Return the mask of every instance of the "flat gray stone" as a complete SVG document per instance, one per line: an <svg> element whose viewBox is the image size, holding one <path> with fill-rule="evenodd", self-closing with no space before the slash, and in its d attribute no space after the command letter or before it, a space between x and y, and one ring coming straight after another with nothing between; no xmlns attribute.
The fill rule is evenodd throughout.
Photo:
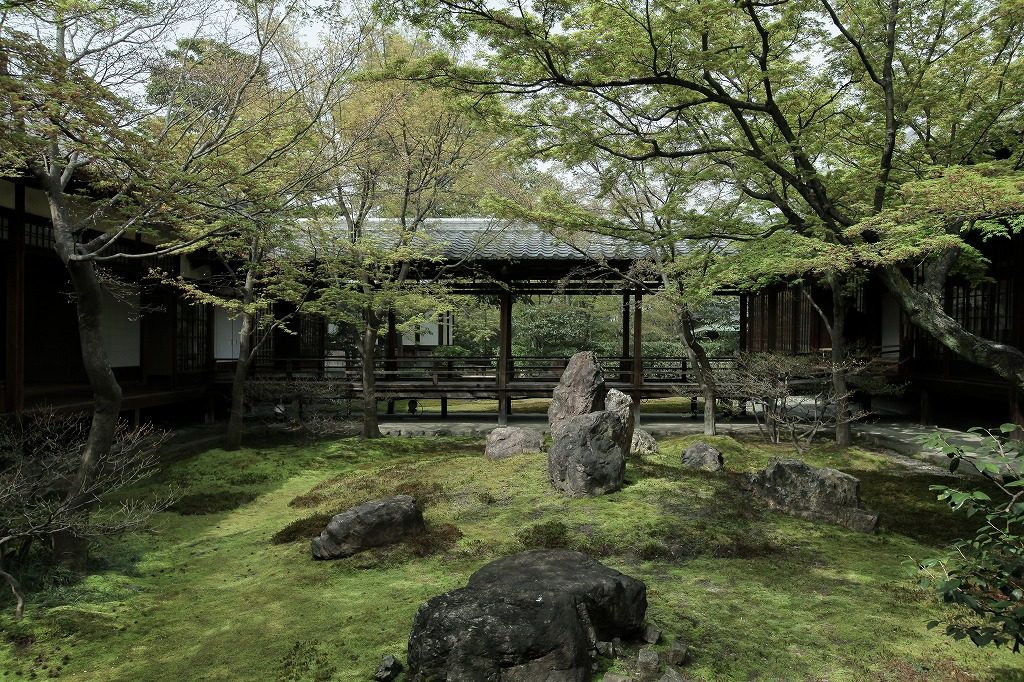
<svg viewBox="0 0 1024 682"><path fill-rule="evenodd" d="M333 517L319 537L312 540L312 556L316 559L334 559L347 557L372 547L397 543L410 536L426 532L421 510L411 496L401 495L368 502L350 509Z"/></svg>
<svg viewBox="0 0 1024 682"><path fill-rule="evenodd" d="M535 430L519 427L499 427L492 430L487 437L485 455L488 459L501 459L527 453L540 453L543 449L543 436Z"/></svg>
<svg viewBox="0 0 1024 682"><path fill-rule="evenodd" d="M660 670L661 664L660 658L658 652L650 648L645 648L638 651L637 664L637 668L641 673L649 675L656 673Z"/></svg>
<svg viewBox="0 0 1024 682"><path fill-rule="evenodd" d="M859 496L859 480L854 476L829 468L816 468L798 460L779 460L772 463L762 471L746 475L742 480L742 486L769 507L800 518L837 524L858 532L874 532L878 523L878 515L863 509Z"/></svg>
<svg viewBox="0 0 1024 682"><path fill-rule="evenodd" d="M687 644L677 639L673 641L667 653L667 659L669 663L676 666L680 666L684 664L688 658L689 650Z"/></svg>

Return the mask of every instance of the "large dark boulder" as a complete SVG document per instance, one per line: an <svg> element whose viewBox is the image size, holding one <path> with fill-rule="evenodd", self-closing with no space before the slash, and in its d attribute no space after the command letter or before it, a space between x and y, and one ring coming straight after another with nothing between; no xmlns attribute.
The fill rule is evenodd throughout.
<svg viewBox="0 0 1024 682"><path fill-rule="evenodd" d="M489 459L501 459L525 453L539 453L543 451L543 437L540 432L530 429L519 427L498 427L489 432L486 441L485 456Z"/></svg>
<svg viewBox="0 0 1024 682"><path fill-rule="evenodd" d="M407 647L410 681L476 682L484 679L505 682L582 682L589 679L597 641L634 637L640 632L646 611L646 588L644 583L606 567L584 554L567 550L537 550L505 557L485 566L471 576L466 587L435 597L419 607Z"/></svg>
<svg viewBox="0 0 1024 682"><path fill-rule="evenodd" d="M426 532L422 512L411 497L402 495L372 501L352 508L333 517L323 532L312 541L312 554L314 559L333 559L346 557L372 547L397 543L410 536Z"/></svg>
<svg viewBox="0 0 1024 682"><path fill-rule="evenodd" d="M816 468L798 460L779 460L772 463L762 471L746 475L742 481L743 487L772 508L798 517L837 524L859 532L873 532L877 527L878 515L863 509L859 496L859 480L853 476L831 468Z"/></svg>
<svg viewBox="0 0 1024 682"><path fill-rule="evenodd" d="M620 489L624 481L626 460L629 444L624 439L624 425L618 415L609 411L601 411L574 417L563 424L554 434L548 458L548 476L553 486L560 492L568 496L600 495Z"/></svg>
<svg viewBox="0 0 1024 682"><path fill-rule="evenodd" d="M595 353L587 351L575 354L569 361L553 393L552 401L548 410L548 418L552 433L574 417L604 409L606 392L604 375Z"/></svg>

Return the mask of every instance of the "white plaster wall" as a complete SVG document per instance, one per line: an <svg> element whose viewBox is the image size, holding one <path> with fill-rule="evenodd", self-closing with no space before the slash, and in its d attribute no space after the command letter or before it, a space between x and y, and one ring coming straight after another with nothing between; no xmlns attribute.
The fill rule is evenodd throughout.
<svg viewBox="0 0 1024 682"><path fill-rule="evenodd" d="M215 307L213 321L214 327L213 331L214 337L214 360L237 360L239 351L240 342L241 318L237 317L233 318L229 316L229 312L222 308Z"/></svg>
<svg viewBox="0 0 1024 682"><path fill-rule="evenodd" d="M425 346L435 346L439 345L438 336L438 325L434 323L418 325L419 339L418 345ZM410 331L403 334L402 343L405 346L410 346L417 345L415 331Z"/></svg>
<svg viewBox="0 0 1024 682"><path fill-rule="evenodd" d="M101 331L111 367L138 367L141 363L141 333L139 315L139 302L137 294L127 301L118 300L104 290L103 295L101 318Z"/></svg>
<svg viewBox="0 0 1024 682"><path fill-rule="evenodd" d="M882 347L882 358L899 358L901 313L899 304L889 293L885 293L882 298L881 341Z"/></svg>

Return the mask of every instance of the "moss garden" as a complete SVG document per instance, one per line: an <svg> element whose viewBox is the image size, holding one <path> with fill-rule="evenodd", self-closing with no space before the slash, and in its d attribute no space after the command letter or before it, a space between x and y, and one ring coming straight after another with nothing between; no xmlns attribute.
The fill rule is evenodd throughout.
<svg viewBox="0 0 1024 682"><path fill-rule="evenodd" d="M692 680L921 681L1024 680L1021 656L950 639L925 625L945 607L917 585L913 562L972 532L971 522L948 512L927 487L942 480L895 464L886 455L855 447L842 454L823 444L802 457L811 464L838 468L859 477L865 506L881 513L881 529L871 536L773 513L750 504L729 479L791 454L785 449L723 437L708 439L725 454L726 472L711 474L680 469L679 454L694 437L662 440L659 455L629 459L625 489L599 498L565 499L549 488L543 454L485 461L481 439L454 438L357 440L225 452L217 449L168 465L147 487L155 492L179 485L186 493L142 532L102 541L94 548L89 578L73 583L51 574L32 577L26 618L15 623L8 595L0 596L0 681L56 678L101 681L264 680L368 680L385 653L404 659L406 642L416 608L430 597L460 586L483 563L527 548L568 546L647 583L650 618L665 632L661 648L677 637L690 645L691 661L683 671ZM392 493L413 495L425 510L428 537L330 562L312 561L308 542L335 512ZM599 674L627 670L630 659L601 659Z"/></svg>

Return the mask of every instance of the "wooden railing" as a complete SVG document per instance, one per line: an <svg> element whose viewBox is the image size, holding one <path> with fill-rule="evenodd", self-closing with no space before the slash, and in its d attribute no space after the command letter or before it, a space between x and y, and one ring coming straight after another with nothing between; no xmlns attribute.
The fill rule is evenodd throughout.
<svg viewBox="0 0 1024 682"><path fill-rule="evenodd" d="M499 361L494 357L431 357L376 358L375 377L380 382L426 382L434 384L497 384ZM357 383L361 382L362 368L359 358L327 357L323 358L292 358L276 359L254 363L252 377L258 379L331 379ZM514 357L509 361L508 378L509 383L557 383L568 361L565 357ZM643 357L641 371L641 383L697 383L686 357ZM634 359L626 357L601 357L600 361L607 380L614 383L634 384ZM712 367L722 372L733 367L735 359L730 357L711 358ZM234 362L218 360L217 367L222 378L233 369Z"/></svg>

